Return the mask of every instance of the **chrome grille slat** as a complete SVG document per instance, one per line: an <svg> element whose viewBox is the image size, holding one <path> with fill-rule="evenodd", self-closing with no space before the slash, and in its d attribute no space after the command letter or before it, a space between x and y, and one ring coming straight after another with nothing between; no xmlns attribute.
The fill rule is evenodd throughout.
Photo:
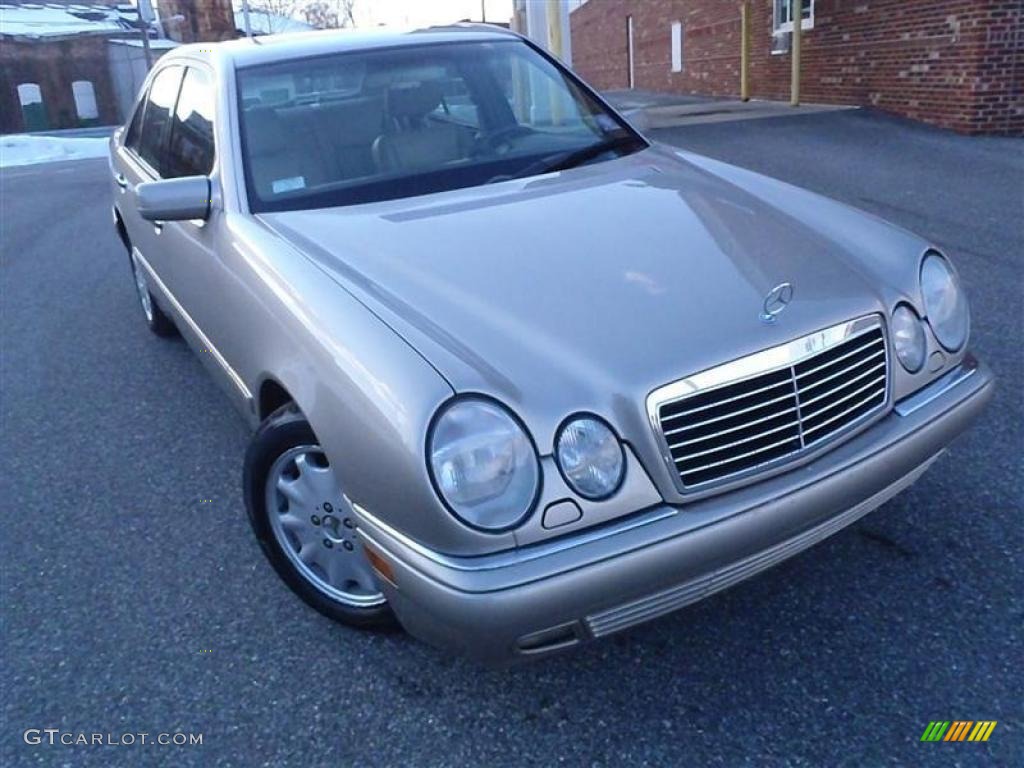
<svg viewBox="0 0 1024 768"><path fill-rule="evenodd" d="M839 357L822 364L810 370L797 374L798 378L813 374L819 370L826 368L834 364L857 354L869 348L877 343L877 340L868 343L859 348L849 352Z"/></svg>
<svg viewBox="0 0 1024 768"><path fill-rule="evenodd" d="M791 382L785 381L775 383L749 392L722 400L709 405L701 406L668 416L664 419L667 421L691 414L719 407L726 404L747 398L762 392L788 385Z"/></svg>
<svg viewBox="0 0 1024 768"><path fill-rule="evenodd" d="M852 392L848 392L838 399L826 405L816 408L810 414L805 413L803 420L806 432L814 431L812 427L806 426L808 422L833 409L837 406L849 400L867 390L873 387L877 387L879 383L884 381L884 377L880 377L873 381L856 389ZM872 393L877 395L878 391Z"/></svg>
<svg viewBox="0 0 1024 768"><path fill-rule="evenodd" d="M683 441L670 445L670 449L674 449L681 446L701 442L740 430L745 429L763 422L779 418L789 413L797 413L797 407L791 407L780 411L738 426L712 433L702 437ZM699 425L695 425L692 427L686 427L671 431L674 433L690 430ZM664 434L668 435L669 431Z"/></svg>
<svg viewBox="0 0 1024 768"><path fill-rule="evenodd" d="M791 391L789 393L757 405L745 408L720 416L705 420L676 429L664 432L666 436L688 430L694 429L698 427L732 418L785 400L793 400L793 395ZM786 412L780 410L780 414ZM795 410L795 406L791 409Z"/></svg>
<svg viewBox="0 0 1024 768"><path fill-rule="evenodd" d="M802 388L800 393L805 393L817 388L821 385L842 376L852 370L855 369L876 358L882 355L883 359L875 368L884 367L885 363L884 358L884 350L879 350L879 352L839 371Z"/></svg>
<svg viewBox="0 0 1024 768"><path fill-rule="evenodd" d="M722 445L699 452L687 454L687 458L691 459L741 445L781 431L787 429L793 429L799 425L799 421L795 420L782 426L761 432L747 438Z"/></svg>
<svg viewBox="0 0 1024 768"><path fill-rule="evenodd" d="M812 399L805 401L801 400L801 408L807 408L815 403L820 401L848 388L850 384L862 380L867 376L878 371L879 367L876 368L836 387L823 393L817 395ZM869 386L886 380L884 374L869 382Z"/></svg>
<svg viewBox="0 0 1024 768"><path fill-rule="evenodd" d="M710 370L662 389L673 389L675 396L656 403L651 420L659 429L667 459L674 466L684 493L745 477L793 460L811 448L818 449L826 440L847 433L883 409L888 402L889 357L886 336L879 316L873 316L837 326Z"/></svg>
<svg viewBox="0 0 1024 768"><path fill-rule="evenodd" d="M685 471L681 474L693 474L704 471L708 469L727 464L734 463L742 459L762 453L772 449L795 441L798 437L794 436L755 450L724 460L696 467Z"/></svg>
<svg viewBox="0 0 1024 768"><path fill-rule="evenodd" d="M853 406L834 416L822 423L806 430L804 435L812 433L854 411L863 405L878 397L879 392L875 392L863 399Z"/></svg>

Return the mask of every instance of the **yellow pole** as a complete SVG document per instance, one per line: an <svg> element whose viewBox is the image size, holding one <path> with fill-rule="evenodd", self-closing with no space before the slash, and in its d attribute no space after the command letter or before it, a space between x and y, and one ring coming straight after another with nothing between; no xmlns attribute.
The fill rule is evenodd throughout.
<svg viewBox="0 0 1024 768"><path fill-rule="evenodd" d="M749 0L743 0L741 5L741 100L745 102L750 100L749 66L750 62L750 7Z"/></svg>
<svg viewBox="0 0 1024 768"><path fill-rule="evenodd" d="M562 31L561 24L561 12L559 0L548 0L546 8L546 13L548 44L548 51L561 60L563 55Z"/></svg>
<svg viewBox="0 0 1024 768"><path fill-rule="evenodd" d="M563 58L563 43L560 0L548 0L546 7L546 13L548 48L549 52L560 60ZM549 93L552 123L557 126L562 124L563 115L562 104L557 95L557 89L551 88Z"/></svg>
<svg viewBox="0 0 1024 768"><path fill-rule="evenodd" d="M792 29L791 44L791 61L792 65L791 80L791 106L798 106L800 102L801 64L802 24L802 0L790 0L791 6Z"/></svg>

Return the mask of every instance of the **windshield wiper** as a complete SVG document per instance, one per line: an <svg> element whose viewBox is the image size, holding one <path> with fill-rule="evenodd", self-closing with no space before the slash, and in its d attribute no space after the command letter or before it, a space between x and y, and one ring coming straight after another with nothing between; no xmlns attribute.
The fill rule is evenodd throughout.
<svg viewBox="0 0 1024 768"><path fill-rule="evenodd" d="M532 163L512 174L502 174L489 179L487 183L493 183L547 173L565 170L581 165L609 151L628 149L638 142L632 135L618 135L575 150L554 154Z"/></svg>

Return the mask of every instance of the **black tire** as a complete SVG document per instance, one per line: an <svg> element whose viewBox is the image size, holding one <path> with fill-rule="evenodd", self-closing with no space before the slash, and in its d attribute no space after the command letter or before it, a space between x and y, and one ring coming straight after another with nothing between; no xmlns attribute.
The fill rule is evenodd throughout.
<svg viewBox="0 0 1024 768"><path fill-rule="evenodd" d="M178 330L174 323L162 310L153 294L148 288L148 281L141 271L142 267L138 264L129 246L129 261L136 289L136 293L143 316L144 321L151 332L160 337L166 338L178 335ZM142 294L143 289L148 297L148 305ZM143 286L139 284L139 277L141 273Z"/></svg>
<svg viewBox="0 0 1024 768"><path fill-rule="evenodd" d="M277 410L264 421L252 438L246 453L244 468L244 497L250 523L263 552L283 581L308 604L326 616L349 626L363 629L394 628L397 623L387 603L367 607L350 605L333 598L321 590L303 575L285 553L271 525L265 490L269 474L278 458L297 446L319 445L313 429L295 404L288 404Z"/></svg>

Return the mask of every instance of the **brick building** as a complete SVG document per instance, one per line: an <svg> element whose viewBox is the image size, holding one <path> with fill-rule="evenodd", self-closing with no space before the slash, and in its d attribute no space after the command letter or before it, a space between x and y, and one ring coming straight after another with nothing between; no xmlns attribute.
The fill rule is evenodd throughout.
<svg viewBox="0 0 1024 768"><path fill-rule="evenodd" d="M0 15L0 133L114 123L120 116L111 78L107 49L109 39L134 34L138 18L134 8L117 8L117 0L94 0L88 4L51 2L46 4L4 0Z"/></svg>
<svg viewBox="0 0 1024 768"><path fill-rule="evenodd" d="M124 0L0 0L0 133L6 133L122 123L148 69L147 56L143 53L138 8ZM177 42L216 41L238 36L231 0L158 0L159 24L146 25L150 46L150 58L155 59ZM264 12L264 23L272 23L274 18ZM159 37L165 31L170 39Z"/></svg>
<svg viewBox="0 0 1024 768"><path fill-rule="evenodd" d="M803 0L801 98L806 102L854 104L874 107L967 133L1024 133L1024 0ZM586 0L570 13L574 68L598 88L636 88L719 96L737 96L740 90L741 0ZM750 85L753 98L784 99L789 97L791 61L789 51L791 0L751 0Z"/></svg>

